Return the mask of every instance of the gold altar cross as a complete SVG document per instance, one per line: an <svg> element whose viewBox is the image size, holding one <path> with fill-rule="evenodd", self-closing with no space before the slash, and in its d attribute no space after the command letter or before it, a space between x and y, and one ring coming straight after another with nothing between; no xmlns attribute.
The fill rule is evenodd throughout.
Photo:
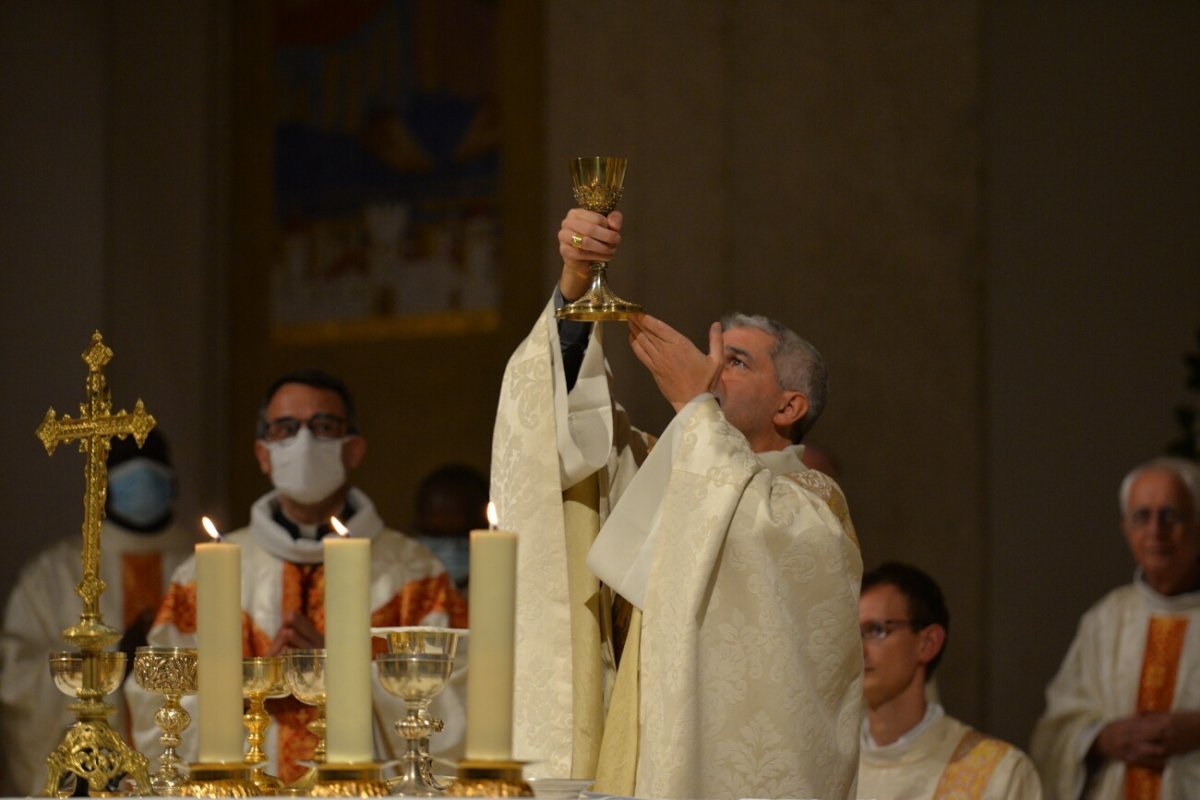
<svg viewBox="0 0 1200 800"><path fill-rule="evenodd" d="M132 414L123 410L112 415L112 401L103 369L113 357L113 351L103 343L101 334L97 331L92 334L92 343L82 356L89 369L87 381L87 401L80 404L80 417L76 420L67 415L58 420L52 406L35 432L51 456L58 444L79 441L80 451L88 455L85 471L86 485L84 499L85 515L83 525L83 579L76 589L85 604L80 624L63 632L64 638L81 648L91 645L103 648L119 639L119 632L103 623L99 607L99 597L106 587L99 575L99 538L107 491L107 459L112 439L133 435L139 447L155 424L155 418L147 412L139 398Z"/></svg>
<svg viewBox="0 0 1200 800"><path fill-rule="evenodd" d="M78 441L81 452L86 453L83 537L83 579L75 590L84 602L80 623L62 631L63 638L80 650L82 681L76 689L77 700L70 706L78 721L65 732L61 741L46 759L47 778L41 795L51 797L73 794L80 779L86 780L89 796L122 794L113 785L128 777L141 794L149 790L146 757L132 749L108 724L106 718L114 708L103 700L110 688L103 684L102 669L105 648L120 639L120 632L103 622L98 601L106 585L99 576L100 532L107 492L107 459L112 439L133 435L139 448L156 422L139 399L132 414L123 410L113 415L110 395L103 369L114 356L97 330L82 357L88 366L87 402L81 403L79 420L66 415L58 419L52 406L35 433L51 456L59 444Z"/></svg>

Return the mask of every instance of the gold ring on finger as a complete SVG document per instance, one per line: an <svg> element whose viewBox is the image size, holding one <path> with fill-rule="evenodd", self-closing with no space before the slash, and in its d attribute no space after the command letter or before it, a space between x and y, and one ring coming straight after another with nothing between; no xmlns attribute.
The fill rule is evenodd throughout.
<svg viewBox="0 0 1200 800"><path fill-rule="evenodd" d="M580 249L583 243L584 237L577 234L573 234L570 239L570 245L576 249Z"/></svg>

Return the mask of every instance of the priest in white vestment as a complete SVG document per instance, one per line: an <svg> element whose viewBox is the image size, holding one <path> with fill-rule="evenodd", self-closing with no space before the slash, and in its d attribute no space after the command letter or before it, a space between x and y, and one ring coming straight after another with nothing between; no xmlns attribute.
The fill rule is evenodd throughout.
<svg viewBox="0 0 1200 800"><path fill-rule="evenodd" d="M1035 729L1031 748L1049 797L1058 800L1094 799L1183 800L1200 796L1200 465L1180 459L1160 458L1139 466L1126 476L1119 491L1122 530L1137 566L1132 584L1113 590L1085 613L1062 665L1046 691L1046 708Z"/></svg>
<svg viewBox="0 0 1200 800"><path fill-rule="evenodd" d="M940 704L929 699L926 688L943 656L949 628L949 614L941 589L929 575L911 565L889 562L864 575L858 612L864 659L864 691L869 711L862 727L858 796L867 800L1040 800L1041 785L1031 759L1011 744L987 735L947 715Z"/></svg>
<svg viewBox="0 0 1200 800"><path fill-rule="evenodd" d="M55 687L48 666L48 653L72 649L62 638L63 630L79 623L83 607L76 588L83 579L81 538L73 535L46 548L23 568L7 602L2 646L3 670L0 680L0 715L2 719L6 778L10 794L35 795L42 793L48 776L46 759L76 719L68 707L73 700ZM114 441L107 460L108 480L105 515L101 528L98 574L107 587L100 597L100 611L106 624L124 631L119 647L132 659L135 648L142 644L175 568L192 552L195 538L172 520L177 486L165 437L154 428L139 449L133 437ZM129 715L120 692L105 698L116 709L107 721L119 735L131 739Z"/></svg>
<svg viewBox="0 0 1200 800"><path fill-rule="evenodd" d="M516 758L532 760L529 775L595 778L597 791L661 798L848 797L854 793L861 709L861 650L856 621L861 558L843 495L831 478L802 464L799 440L820 414L826 391L825 364L812 346L773 320L738 315L710 329L708 356L663 322L642 314L630 322L631 346L678 413L657 442L634 429L611 395L598 325L555 321L554 306L581 296L588 282L588 262L611 259L619 242L620 212L605 216L578 209L569 212L558 235L564 266L557 292L506 367L493 444L492 485L502 527L519 532L514 747Z"/></svg>
<svg viewBox="0 0 1200 800"><path fill-rule="evenodd" d="M261 467L276 488L252 504L249 526L222 536L223 541L240 544L242 564L243 656L279 655L289 648L324 648L324 574L322 537L330 533L329 518L336 515L349 529L351 537L371 540L370 598L373 627L420 625L466 627L466 607L441 563L418 541L386 527L369 497L349 484L348 472L364 458L367 444L358 430L353 400L341 381L318 370L303 370L280 377L267 391L260 412L255 451ZM317 740L307 729L317 710L290 697L266 702L273 719L265 737L266 770L290 784L304 774ZM149 635L151 645L195 647L196 622L195 560L190 557L174 574L169 592ZM404 740L394 731L394 723L404 715L404 704L374 683L374 718L377 758L392 759L404 752ZM457 680L431 705L431 714L443 720L447 728L432 739L434 751L456 753L466 725L461 680ZM138 749L154 759L161 751L153 716L162 701L132 685L126 687L134 713ZM177 751L185 762L195 761L198 711L194 696L183 699L194 720Z"/></svg>

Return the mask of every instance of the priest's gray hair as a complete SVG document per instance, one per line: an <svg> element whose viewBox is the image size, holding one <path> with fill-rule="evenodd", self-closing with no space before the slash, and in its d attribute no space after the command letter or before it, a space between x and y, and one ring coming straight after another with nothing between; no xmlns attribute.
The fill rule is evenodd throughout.
<svg viewBox="0 0 1200 800"><path fill-rule="evenodd" d="M1120 512L1123 517L1128 513L1128 502L1133 483L1143 473L1150 470L1170 472L1176 476L1184 486L1192 501L1192 517L1191 521L1195 522L1200 511L1200 464L1182 458L1165 456L1153 459L1136 467L1128 473L1120 484L1119 493Z"/></svg>
<svg viewBox="0 0 1200 800"><path fill-rule="evenodd" d="M764 316L735 313L722 317L722 330L741 327L756 329L771 335L776 342L770 353L779 384L785 390L801 392L808 400L808 409L805 415L794 424L790 433L792 442L798 445L815 424L825 406L828 390L828 373L823 357L813 345L776 320Z"/></svg>

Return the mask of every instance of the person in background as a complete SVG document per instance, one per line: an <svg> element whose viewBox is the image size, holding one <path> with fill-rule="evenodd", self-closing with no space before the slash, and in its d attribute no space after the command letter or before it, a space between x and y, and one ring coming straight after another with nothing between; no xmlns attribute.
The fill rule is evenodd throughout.
<svg viewBox="0 0 1200 800"><path fill-rule="evenodd" d="M941 589L929 575L912 566L891 561L864 575L859 603L859 618L864 660L864 693L867 703L860 750L858 797L879 800L931 800L948 796L968 800L1039 800L1041 788L1033 762L1016 747L983 733L947 715L940 704L929 701L925 690L944 654L949 630L949 613Z"/></svg>
<svg viewBox="0 0 1200 800"><path fill-rule="evenodd" d="M486 509L488 498L488 479L477 470L464 464L447 464L436 469L424 477L420 483L415 497L416 515L414 526L414 537L431 550L445 566L459 592L465 597L469 578L470 530L487 528Z"/></svg>
<svg viewBox="0 0 1200 800"><path fill-rule="evenodd" d="M79 623L83 603L75 589L82 580L81 539L71 535L41 551L24 567L7 601L2 645L3 671L0 680L0 702L6 770L13 794L38 795L46 787L46 759L76 718L68 708L71 700L55 687L47 666L48 653L68 649L62 638L63 630ZM127 655L127 672L131 670L135 648L146 643L147 631L164 596L173 571L192 551L196 539L174 522L177 482L165 436L156 428L150 431L140 449L132 436L113 441L107 459L108 473L105 518L102 522L99 575L107 587L100 597L100 611L106 623L124 631L119 646ZM105 698L117 708L108 723L121 735L130 738L128 710L119 692Z"/></svg>
<svg viewBox="0 0 1200 800"><path fill-rule="evenodd" d="M262 471L275 487L251 505L249 525L221 537L241 546L244 656L278 655L289 649L324 648L324 577L322 537L332 533L330 518L335 516L349 528L351 536L371 540L370 600L373 626L427 625L465 627L465 605L440 562L420 542L386 527L369 496L352 485L350 475L365 459L367 448L351 394L339 379L319 370L307 369L282 375L268 387L259 409L254 453ZM306 729L317 710L290 698L267 702L273 719L264 744L269 760L265 767L288 784L305 774L304 760L311 759L317 739ZM149 636L151 644L176 647L195 646L196 588L194 559L188 559L177 569ZM403 703L375 686L376 725L384 751L376 754L382 761L401 751L402 743L392 724L403 715ZM125 687L133 708L138 749L149 756L160 751L154 720L156 699L136 687ZM432 713L445 721L446 729L432 744L453 753L464 733L465 717L460 696L452 688L438 696ZM194 760L197 737L189 737L178 748L183 760ZM189 697L189 713L196 715L194 697Z"/></svg>
<svg viewBox="0 0 1200 800"><path fill-rule="evenodd" d="M1110 592L1084 614L1060 669L1046 690L1046 707L1033 732L1031 750L1049 797L1055 800L1139 798L1169 800L1200 797L1200 500L1200 464L1177 458L1157 458L1130 470L1119 487L1120 526L1136 566L1132 582Z"/></svg>

